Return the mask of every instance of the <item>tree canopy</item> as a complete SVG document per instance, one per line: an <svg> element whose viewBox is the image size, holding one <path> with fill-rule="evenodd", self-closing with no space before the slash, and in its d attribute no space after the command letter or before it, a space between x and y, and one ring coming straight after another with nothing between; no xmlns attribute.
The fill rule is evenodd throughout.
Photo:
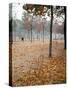
<svg viewBox="0 0 68 90"><path fill-rule="evenodd" d="M50 9L50 6L42 5L38 5L34 4L36 5L32 4L34 5L30 4L26 4L23 6L23 10L24 9L29 13L33 13L33 15L40 15L44 16L48 9L49 7Z"/></svg>

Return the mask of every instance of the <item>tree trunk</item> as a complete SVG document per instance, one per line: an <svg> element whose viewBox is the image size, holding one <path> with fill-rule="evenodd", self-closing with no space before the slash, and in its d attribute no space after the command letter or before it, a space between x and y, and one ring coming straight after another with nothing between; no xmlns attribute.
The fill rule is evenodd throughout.
<svg viewBox="0 0 68 90"><path fill-rule="evenodd" d="M53 6L51 6L51 17L50 30L50 39L49 52L49 57L53 56L52 55L52 31L53 19Z"/></svg>
<svg viewBox="0 0 68 90"><path fill-rule="evenodd" d="M39 32L39 42L40 40L40 30Z"/></svg>
<svg viewBox="0 0 68 90"><path fill-rule="evenodd" d="M64 5L64 11L65 15L64 26L64 49L66 49L66 7Z"/></svg>
<svg viewBox="0 0 68 90"><path fill-rule="evenodd" d="M28 30L28 39L30 42L30 30Z"/></svg>
<svg viewBox="0 0 68 90"><path fill-rule="evenodd" d="M31 43L32 41L32 27L33 17L32 15L31 26Z"/></svg>
<svg viewBox="0 0 68 90"><path fill-rule="evenodd" d="M39 31L37 31L37 40L39 40Z"/></svg>
<svg viewBox="0 0 68 90"><path fill-rule="evenodd" d="M31 43L32 41L32 19L31 21ZM32 18L33 20L33 17Z"/></svg>
<svg viewBox="0 0 68 90"><path fill-rule="evenodd" d="M32 41L32 24L31 26L31 43Z"/></svg>
<svg viewBox="0 0 68 90"><path fill-rule="evenodd" d="M55 33L55 41L56 39L56 31Z"/></svg>
<svg viewBox="0 0 68 90"><path fill-rule="evenodd" d="M44 22L43 24L43 44L44 42Z"/></svg>
<svg viewBox="0 0 68 90"><path fill-rule="evenodd" d="M9 42L13 43L13 37L12 26L12 20L13 19L9 20Z"/></svg>

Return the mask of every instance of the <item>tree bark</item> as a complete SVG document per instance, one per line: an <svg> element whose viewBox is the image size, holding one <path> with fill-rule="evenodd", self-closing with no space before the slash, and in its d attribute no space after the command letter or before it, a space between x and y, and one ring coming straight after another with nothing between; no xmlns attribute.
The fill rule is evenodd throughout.
<svg viewBox="0 0 68 90"><path fill-rule="evenodd" d="M64 5L64 11L65 15L64 26L64 49L66 49L66 7Z"/></svg>
<svg viewBox="0 0 68 90"><path fill-rule="evenodd" d="M32 24L31 26L31 43L32 41Z"/></svg>
<svg viewBox="0 0 68 90"><path fill-rule="evenodd" d="M52 55L52 32L53 20L53 6L51 6L51 17L50 30L50 39L49 52L49 57L53 56Z"/></svg>
<svg viewBox="0 0 68 90"><path fill-rule="evenodd" d="M30 30L28 30L28 39L30 42Z"/></svg>
<svg viewBox="0 0 68 90"><path fill-rule="evenodd" d="M11 42L13 42L13 37L12 33L13 35L12 28L12 20L13 19L9 20L9 42L13 43Z"/></svg>
<svg viewBox="0 0 68 90"><path fill-rule="evenodd" d="M32 15L31 27L31 43L32 41L32 25L33 17Z"/></svg>
<svg viewBox="0 0 68 90"><path fill-rule="evenodd" d="M44 42L44 22L43 24L43 44Z"/></svg>

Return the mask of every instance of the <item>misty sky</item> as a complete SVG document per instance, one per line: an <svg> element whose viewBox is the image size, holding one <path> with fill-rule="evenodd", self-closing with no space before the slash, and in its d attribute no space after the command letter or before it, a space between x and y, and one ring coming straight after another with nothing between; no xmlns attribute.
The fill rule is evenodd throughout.
<svg viewBox="0 0 68 90"><path fill-rule="evenodd" d="M14 3L12 5L12 12L13 14L12 15L14 19L20 19L21 21L23 11L23 7L22 9L23 4L19 4L21 5Z"/></svg>
<svg viewBox="0 0 68 90"><path fill-rule="evenodd" d="M19 3L14 3L12 4L12 17L13 19L19 19L19 20L22 20L22 16L24 12L27 12L22 8L23 7L23 3L21 3L19 4ZM62 17L59 17L57 18L58 23L60 25L62 24L62 22L64 22L64 19L63 18L64 18L64 15ZM45 20L50 21L50 17L46 15L47 19ZM11 12L11 9L10 10L9 15L11 16L11 15L10 15L11 13L10 13ZM55 21L56 19L52 20ZM10 7L11 8L11 7ZM63 17L63 18L62 17Z"/></svg>

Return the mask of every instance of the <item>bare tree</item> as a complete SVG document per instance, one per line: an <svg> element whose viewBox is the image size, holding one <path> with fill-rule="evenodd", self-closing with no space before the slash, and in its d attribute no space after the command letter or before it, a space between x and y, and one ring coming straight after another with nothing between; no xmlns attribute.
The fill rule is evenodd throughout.
<svg viewBox="0 0 68 90"><path fill-rule="evenodd" d="M51 6L51 17L50 30L50 39L49 52L49 57L53 56L52 55L52 32L53 20L53 6Z"/></svg>
<svg viewBox="0 0 68 90"><path fill-rule="evenodd" d="M30 41L30 36L31 24L31 20L30 16L26 13L24 13L23 21L24 27L24 28L28 33L28 38ZM27 14L27 15L26 16L26 14Z"/></svg>

